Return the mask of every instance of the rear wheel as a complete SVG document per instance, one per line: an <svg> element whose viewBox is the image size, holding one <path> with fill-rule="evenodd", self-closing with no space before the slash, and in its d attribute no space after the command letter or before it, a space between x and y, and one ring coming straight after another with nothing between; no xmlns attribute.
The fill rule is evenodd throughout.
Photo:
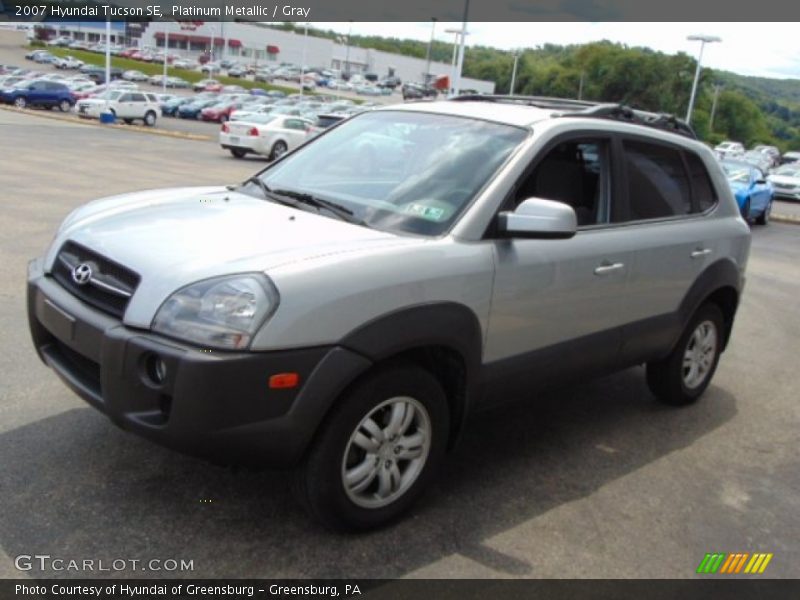
<svg viewBox="0 0 800 600"><path fill-rule="evenodd" d="M22 109L26 108L27 104L27 100L23 97L19 97L14 100L14 104L16 108Z"/></svg>
<svg viewBox="0 0 800 600"><path fill-rule="evenodd" d="M772 208L773 201L774 200L770 199L762 214L756 219L756 223L760 225L768 225L770 217Z"/></svg>
<svg viewBox="0 0 800 600"><path fill-rule="evenodd" d="M270 160L275 160L279 158L283 155L288 151L288 147L286 143L280 140L276 141L272 148L270 155Z"/></svg>
<svg viewBox="0 0 800 600"><path fill-rule="evenodd" d="M70 111L72 106L70 102L67 100L62 100L59 105L60 110L65 113Z"/></svg>
<svg viewBox="0 0 800 600"><path fill-rule="evenodd" d="M145 125L149 127L153 127L156 123L156 118L157 118L155 113L151 111L150 111L146 113L144 117L144 121Z"/></svg>
<svg viewBox="0 0 800 600"><path fill-rule="evenodd" d="M233 156L240 159L245 157L247 153L245 150L237 148L231 148L230 151Z"/></svg>
<svg viewBox="0 0 800 600"><path fill-rule="evenodd" d="M717 366L724 339L724 320L720 310L716 304L702 305L688 323L684 332L670 355L663 360L647 364L647 383L651 390L662 403L677 406L687 405L696 401L709 385Z"/></svg>
<svg viewBox="0 0 800 600"><path fill-rule="evenodd" d="M337 530L363 530L383 525L396 518L409 508L435 476L445 454L449 425L446 397L436 378L427 371L414 365L398 363L381 367L367 376L345 393L324 423L297 476L297 493L309 512L329 528Z"/></svg>

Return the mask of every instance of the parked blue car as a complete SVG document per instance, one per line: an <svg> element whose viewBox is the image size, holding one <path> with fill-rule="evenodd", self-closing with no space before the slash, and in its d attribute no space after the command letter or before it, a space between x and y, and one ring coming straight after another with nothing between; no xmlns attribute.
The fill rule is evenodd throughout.
<svg viewBox="0 0 800 600"><path fill-rule="evenodd" d="M200 101L191 102L183 105L178 108L177 114L180 118L189 119L199 119L202 110L207 107L214 105L220 101L217 97L211 99L207 99Z"/></svg>
<svg viewBox="0 0 800 600"><path fill-rule="evenodd" d="M61 111L66 112L70 111L75 102L68 87L64 84L52 81L34 80L19 83L15 86L0 91L0 101L22 108L37 106L48 108L59 107Z"/></svg>
<svg viewBox="0 0 800 600"><path fill-rule="evenodd" d="M161 108L162 116L169 116L173 117L177 116L179 108L194 101L194 99L190 97L177 97L169 100L161 104Z"/></svg>
<svg viewBox="0 0 800 600"><path fill-rule="evenodd" d="M747 163L736 161L722 161L722 166L738 204L743 218L748 221L753 220L757 223L765 226L768 222L772 207L774 192L773 186L759 169Z"/></svg>

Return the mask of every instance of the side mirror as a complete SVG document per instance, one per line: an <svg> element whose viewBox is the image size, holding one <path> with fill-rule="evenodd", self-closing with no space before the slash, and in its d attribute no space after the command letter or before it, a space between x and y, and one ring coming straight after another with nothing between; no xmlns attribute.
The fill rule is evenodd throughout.
<svg viewBox="0 0 800 600"><path fill-rule="evenodd" d="M538 198L530 198L525 200L512 212L503 212L498 215L498 227L501 232L512 238L553 239L566 239L574 236L577 229L577 219L574 209L565 203Z"/></svg>

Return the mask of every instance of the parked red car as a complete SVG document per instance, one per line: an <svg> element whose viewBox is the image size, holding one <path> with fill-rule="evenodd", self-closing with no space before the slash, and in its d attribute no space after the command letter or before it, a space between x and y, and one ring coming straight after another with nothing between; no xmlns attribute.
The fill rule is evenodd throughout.
<svg viewBox="0 0 800 600"><path fill-rule="evenodd" d="M202 110L201 115L202 120L207 121L213 121L223 123L229 120L232 112L233 111L242 107L243 103L240 101L225 101Z"/></svg>

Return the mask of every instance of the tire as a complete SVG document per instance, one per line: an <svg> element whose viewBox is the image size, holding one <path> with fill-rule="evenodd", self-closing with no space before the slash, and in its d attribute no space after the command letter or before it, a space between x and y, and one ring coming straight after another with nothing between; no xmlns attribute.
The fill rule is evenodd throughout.
<svg viewBox="0 0 800 600"><path fill-rule="evenodd" d="M741 210L741 215L745 221L750 222L750 215L751 203L750 198L747 198L744 205Z"/></svg>
<svg viewBox="0 0 800 600"><path fill-rule="evenodd" d="M771 198L761 215L755 220L758 225L768 225L770 217L772 208L773 201Z"/></svg>
<svg viewBox="0 0 800 600"><path fill-rule="evenodd" d="M14 105L16 108L23 109L27 107L27 100L23 97L19 97L14 100Z"/></svg>
<svg viewBox="0 0 800 600"><path fill-rule="evenodd" d="M360 531L386 525L408 510L435 476L445 454L449 429L449 417L445 393L436 378L426 370L411 364L395 363L376 368L344 393L324 422L295 478L295 491L308 512L325 526L335 531ZM388 437L393 416L397 418L396 432L402 432L399 437ZM361 476L346 490L346 473L357 476L361 468ZM413 439L415 445L404 448L397 441ZM377 445L372 452L356 442L358 435L365 445ZM371 434L365 426L369 419L375 428ZM404 452L408 454L409 458L399 458Z"/></svg>
<svg viewBox="0 0 800 600"><path fill-rule="evenodd" d="M286 143L278 139L273 145L270 154L270 160L275 160L279 158L283 155L288 151L288 147Z"/></svg>
<svg viewBox="0 0 800 600"><path fill-rule="evenodd" d="M244 158L246 156L247 152L247 151L237 148L231 148L230 151L233 156L238 159Z"/></svg>
<svg viewBox="0 0 800 600"><path fill-rule="evenodd" d="M133 123L133 119L129 119L125 118L127 119L123 119L123 122L128 125L134 124Z"/></svg>
<svg viewBox="0 0 800 600"><path fill-rule="evenodd" d="M725 336L722 312L716 304L709 303L701 306L689 321L682 335L669 356L662 360L647 364L647 382L650 389L661 403L674 406L683 406L691 404L698 400L709 384L716 370Z"/></svg>
<svg viewBox="0 0 800 600"><path fill-rule="evenodd" d="M156 113L152 111L148 111L144 116L143 120L145 125L149 127L154 127L156 123L157 117Z"/></svg>
<svg viewBox="0 0 800 600"><path fill-rule="evenodd" d="M59 104L59 108L62 112L66 113L70 111L72 107L72 104L67 100L62 100Z"/></svg>

